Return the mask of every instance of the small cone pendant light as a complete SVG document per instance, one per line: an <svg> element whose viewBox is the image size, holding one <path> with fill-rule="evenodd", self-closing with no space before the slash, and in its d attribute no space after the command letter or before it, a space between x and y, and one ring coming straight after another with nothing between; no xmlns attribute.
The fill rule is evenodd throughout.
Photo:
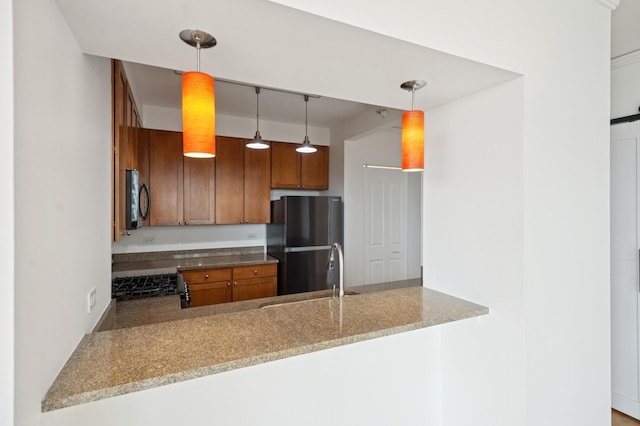
<svg viewBox="0 0 640 426"><path fill-rule="evenodd" d="M208 33L197 30L183 30L180 34L180 38L186 43L197 48L197 72L185 72L182 77L182 104L183 126L183 156L198 158L210 158L215 156L215 90L214 79L206 73L200 72L200 49L212 47L217 44L216 39Z"/></svg>
<svg viewBox="0 0 640 426"><path fill-rule="evenodd" d="M259 101L260 87L255 87L256 95L256 119L257 123L256 128L257 128L256 133L254 137L250 142L246 144L246 147L253 149L268 149L269 145L262 140L259 130Z"/></svg>
<svg viewBox="0 0 640 426"><path fill-rule="evenodd" d="M302 153L315 153L317 150L311 143L308 136L308 130L307 109L309 97L308 95L304 95L305 105L305 136L304 140L302 144L296 148L296 151Z"/></svg>
<svg viewBox="0 0 640 426"><path fill-rule="evenodd" d="M415 91L425 86L426 82L419 80L411 80L402 84L401 88L412 92L412 110L403 112L402 119L402 170L407 172L422 171L424 168L424 111L414 109Z"/></svg>

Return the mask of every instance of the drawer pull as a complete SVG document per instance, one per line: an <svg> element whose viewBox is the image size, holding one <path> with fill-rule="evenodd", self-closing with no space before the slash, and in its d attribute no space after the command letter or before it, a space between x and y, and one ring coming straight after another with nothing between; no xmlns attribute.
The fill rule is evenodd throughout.
<svg viewBox="0 0 640 426"><path fill-rule="evenodd" d="M231 282L227 282L227 286L231 286Z"/></svg>
<svg viewBox="0 0 640 426"><path fill-rule="evenodd" d="M258 273L258 272L259 271L255 270L253 271L254 275Z"/></svg>
<svg viewBox="0 0 640 426"><path fill-rule="evenodd" d="M205 274L205 279L208 279L209 277L209 275L207 274Z"/></svg>

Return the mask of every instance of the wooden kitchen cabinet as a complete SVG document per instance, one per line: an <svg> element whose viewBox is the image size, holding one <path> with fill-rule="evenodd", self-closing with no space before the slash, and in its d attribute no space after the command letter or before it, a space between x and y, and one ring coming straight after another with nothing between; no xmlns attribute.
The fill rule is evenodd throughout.
<svg viewBox="0 0 640 426"><path fill-rule="evenodd" d="M279 142L271 142L271 189L291 189L324 190L328 189L328 152L329 148L326 146L316 146L317 150L315 153L311 153L303 154L296 151L298 144Z"/></svg>
<svg viewBox="0 0 640 426"><path fill-rule="evenodd" d="M258 150L247 148L245 139L219 136L216 140L216 169L215 184L216 190L216 224L270 223L270 149Z"/></svg>
<svg viewBox="0 0 640 426"><path fill-rule="evenodd" d="M276 264L255 264L257 265L241 266L230 268L216 268L182 271L183 279L188 285L192 303L192 307L214 304L277 296L277 269Z"/></svg>
<svg viewBox="0 0 640 426"><path fill-rule="evenodd" d="M232 301L232 268L219 268L217 269L209 269L186 271L182 272L183 279L188 285L191 298L191 306L193 307L230 302Z"/></svg>
<svg viewBox="0 0 640 426"><path fill-rule="evenodd" d="M124 70L120 61L112 60L112 196L112 241L117 242L123 235L127 235L125 215L125 177L127 169L140 169L143 165L144 158L140 158L141 130L141 125L138 111Z"/></svg>
<svg viewBox="0 0 640 426"><path fill-rule="evenodd" d="M165 225L213 224L215 220L215 159L205 159L184 157L182 150L182 132L177 132L145 129L149 142L149 159L151 211L150 216L150 224L154 226Z"/></svg>

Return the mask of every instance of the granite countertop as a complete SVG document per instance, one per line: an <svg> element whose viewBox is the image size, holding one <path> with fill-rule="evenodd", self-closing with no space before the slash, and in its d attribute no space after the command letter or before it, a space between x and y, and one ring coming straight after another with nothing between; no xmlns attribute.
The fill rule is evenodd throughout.
<svg viewBox="0 0 640 426"><path fill-rule="evenodd" d="M269 304L306 300L326 297L332 295L332 290L317 291L264 298L228 303L217 304L184 309L180 309L180 299L178 295L119 301L113 301L93 331L105 331L191 318L237 312L260 308ZM367 293L392 289L423 286L420 279L410 279L406 280L350 287L346 290L348 294L359 293Z"/></svg>
<svg viewBox="0 0 640 426"><path fill-rule="evenodd" d="M423 287L407 287L335 298L328 297L282 304L283 299L259 302L265 307L218 314L211 314L138 326L91 333L85 336L67 362L42 401L42 411L48 411L235 369L361 341L487 314L488 308ZM190 308L182 311L194 311L201 308Z"/></svg>
<svg viewBox="0 0 640 426"><path fill-rule="evenodd" d="M133 275L142 275L160 273L173 273L193 269L230 267L248 265L268 263L278 263L277 259L265 254L263 245L254 247L199 250L189 250L157 252L113 254L112 277L119 277Z"/></svg>

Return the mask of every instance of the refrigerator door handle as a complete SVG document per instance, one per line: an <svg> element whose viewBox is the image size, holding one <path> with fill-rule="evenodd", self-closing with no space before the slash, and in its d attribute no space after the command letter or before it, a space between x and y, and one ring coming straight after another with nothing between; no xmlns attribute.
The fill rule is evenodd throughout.
<svg viewBox="0 0 640 426"><path fill-rule="evenodd" d="M285 247L284 250L285 253L306 252L309 251L328 250L332 247L328 245L326 246L318 246L296 247Z"/></svg>

